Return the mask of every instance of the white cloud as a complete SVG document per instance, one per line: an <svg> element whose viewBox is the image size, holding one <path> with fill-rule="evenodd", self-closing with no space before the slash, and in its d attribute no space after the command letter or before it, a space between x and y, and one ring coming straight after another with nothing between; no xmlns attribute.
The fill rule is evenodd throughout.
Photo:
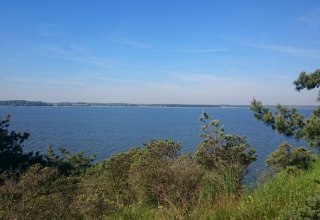
<svg viewBox="0 0 320 220"><path fill-rule="evenodd" d="M317 60L320 60L320 50L318 49L301 48L297 48L290 46L281 45L267 44L251 44L251 46L256 47L254 48L269 50L276 51L289 54L290 55L305 57L310 58Z"/></svg>

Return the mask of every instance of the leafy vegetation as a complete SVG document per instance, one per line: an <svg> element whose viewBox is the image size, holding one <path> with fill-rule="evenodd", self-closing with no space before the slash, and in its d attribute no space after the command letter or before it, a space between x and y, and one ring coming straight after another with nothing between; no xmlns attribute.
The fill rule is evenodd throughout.
<svg viewBox="0 0 320 220"><path fill-rule="evenodd" d="M279 146L277 150L276 150L271 154L269 156L266 161L266 164L270 167L275 171L280 171L290 166L295 166L300 169L308 169L311 165L313 161L313 159L312 152L302 147L294 148L290 146L286 141Z"/></svg>
<svg viewBox="0 0 320 220"><path fill-rule="evenodd" d="M308 170L301 170L293 175L292 173L285 170L281 171L275 176L256 188L252 190L248 190L240 199L236 200L229 199L216 204L196 208L191 215L191 219L241 219L245 220L268 219L319 219L317 218L306 218L304 213L309 212L309 216L313 215L312 213L317 212L317 201L319 197L317 192L320 190L319 178L320 174L320 159L318 155L312 165Z"/></svg>
<svg viewBox="0 0 320 220"><path fill-rule="evenodd" d="M299 114L296 108L290 108L281 105L277 105L276 111L272 112L269 108L263 106L261 101L252 100L250 108L254 113L255 118L267 125L277 132L288 137L293 137L296 139L301 139L306 141L309 145L308 147L320 148L320 108L315 109L309 117L305 117L301 114ZM310 165L312 161L311 151L302 147L298 148L294 148L286 143L284 143L279 146L277 150L270 155L266 161L267 165L278 171L289 166L293 166L300 168L307 169ZM311 89L318 88L320 84L320 70L317 70L310 74L302 72L294 83L298 92L304 89Z"/></svg>
<svg viewBox="0 0 320 220"><path fill-rule="evenodd" d="M320 147L320 108L316 108L310 116L306 118L301 114L299 114L296 108L289 108L285 106L278 105L274 113L268 108L262 105L262 102L255 99L252 100L250 108L254 113L255 118L261 121L265 124L269 126L274 130L279 133L289 137L293 137L297 139L303 139L308 142L310 147ZM311 89L318 88L320 84L320 70L316 70L316 71L310 74L303 72L299 75L299 77L294 83L298 91L305 89Z"/></svg>
<svg viewBox="0 0 320 220"><path fill-rule="evenodd" d="M18 132L8 130L10 118L10 116L8 116L3 119L0 118L0 182L5 178L10 177L16 175L20 172L25 171L30 165L43 162L43 157L37 151L34 155L34 152L26 153L23 152L23 143L29 136L29 134L25 132Z"/></svg>

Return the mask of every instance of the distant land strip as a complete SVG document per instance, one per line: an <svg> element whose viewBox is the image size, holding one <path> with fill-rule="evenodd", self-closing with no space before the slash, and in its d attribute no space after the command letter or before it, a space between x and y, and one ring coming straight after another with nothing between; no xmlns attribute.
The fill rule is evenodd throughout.
<svg viewBox="0 0 320 220"><path fill-rule="evenodd" d="M0 101L0 106L45 106L66 107L78 106L89 107L143 107L216 107L221 108L244 107L249 107L249 105L236 105L222 104L218 105L208 104L142 104L120 103L99 103L77 102L65 102L51 103L40 101L15 100L3 100L5 101ZM306 105L294 105L294 107L312 108L316 108L318 106ZM269 107L273 107L276 105L269 105Z"/></svg>

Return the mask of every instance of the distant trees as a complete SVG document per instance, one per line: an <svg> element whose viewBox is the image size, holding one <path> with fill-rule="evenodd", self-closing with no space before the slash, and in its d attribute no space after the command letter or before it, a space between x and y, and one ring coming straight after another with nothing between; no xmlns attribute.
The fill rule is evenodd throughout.
<svg viewBox="0 0 320 220"><path fill-rule="evenodd" d="M255 118L267 125L277 132L286 136L307 141L310 147L320 148L320 107L313 111L309 117L305 117L297 111L297 109L293 107L291 108L278 104L274 113L268 108L262 105L262 101L252 100L250 108L254 113ZM268 164L277 169L283 165L284 162L280 157L284 157L284 152L288 152L292 156L290 152L301 153L295 156L300 157L296 164L292 161L287 163L286 165L301 165L301 158L305 158L305 162L311 161L310 158L311 152L299 149L299 151L291 149L291 145L285 144L280 145L279 149L268 158ZM299 77L294 82L297 92L306 89L311 90L320 86L320 71L319 69L309 74L304 72L300 73ZM282 165L278 164L279 165L274 164L278 160ZM290 161L288 157L286 161Z"/></svg>
<svg viewBox="0 0 320 220"><path fill-rule="evenodd" d="M5 101L0 101L0 106L52 106L52 104L40 101L34 101L18 100L9 100Z"/></svg>

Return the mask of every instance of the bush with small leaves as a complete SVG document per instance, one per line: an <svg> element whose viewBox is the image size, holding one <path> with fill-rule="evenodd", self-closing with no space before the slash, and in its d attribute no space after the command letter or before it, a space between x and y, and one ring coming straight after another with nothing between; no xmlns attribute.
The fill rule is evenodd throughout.
<svg viewBox="0 0 320 220"><path fill-rule="evenodd" d="M132 164L136 157L140 154L142 150L138 148L133 148L127 152L116 154L106 160L99 163L90 169L88 171L81 181L79 193L74 204L77 210L79 210L79 214L88 218L98 219L103 218L108 215L117 212L130 205L136 202L134 194L129 186L128 177Z"/></svg>
<svg viewBox="0 0 320 220"><path fill-rule="evenodd" d="M7 179L0 188L0 219L50 219L54 218L61 219L71 217L71 206L72 204L78 189L78 184L79 180L77 178L65 177L60 175L57 169L48 167L44 167L40 165L33 165L18 179Z"/></svg>
<svg viewBox="0 0 320 220"><path fill-rule="evenodd" d="M280 171L290 166L294 166L300 169L308 169L312 163L314 159L313 160L312 152L302 147L296 148L291 147L287 142L285 142L280 145L279 145L278 149L269 155L266 161L267 166L271 167L275 172Z"/></svg>
<svg viewBox="0 0 320 220"><path fill-rule="evenodd" d="M155 204L159 201L158 194L154 194L154 187L164 182L172 181L172 177L168 171L170 165L179 155L180 148L180 144L174 142L170 140L152 140L146 143L141 154L135 160L130 170L129 177L129 182L136 195L138 200L144 201L148 201L150 203Z"/></svg>
<svg viewBox="0 0 320 220"><path fill-rule="evenodd" d="M30 166L37 163L44 163L43 157L37 152L34 154L33 152L27 153L23 153L23 142L29 138L29 134L25 132L21 132L9 131L10 119L9 115L3 119L0 118L0 181L6 178L10 178L14 175L17 175L26 170Z"/></svg>
<svg viewBox="0 0 320 220"><path fill-rule="evenodd" d="M305 204L299 207L293 207L289 209L285 210L281 213L280 214L280 219L300 220L316 220L320 219L320 193L318 192L311 196L305 202Z"/></svg>
<svg viewBox="0 0 320 220"><path fill-rule="evenodd" d="M206 169L206 170L214 172L223 176L226 185L230 190L226 190L233 193L241 190L241 182L246 172L249 165L256 160L256 153L255 149L250 147L250 145L246 142L245 137L234 135L229 135L224 133L224 129L219 125L219 121L215 120L210 121L210 116L204 112L199 119L203 124L201 137L202 141L199 145L195 154L195 161Z"/></svg>
<svg viewBox="0 0 320 220"><path fill-rule="evenodd" d="M72 153L66 149L62 147L59 148L60 152L60 154L55 154L52 146L49 146L47 154L44 155L46 166L53 167L57 168L61 174L65 175L66 176L78 176L84 174L87 170L88 169L93 166L93 160L95 157L95 155L87 156L84 155L84 152L76 153Z"/></svg>

